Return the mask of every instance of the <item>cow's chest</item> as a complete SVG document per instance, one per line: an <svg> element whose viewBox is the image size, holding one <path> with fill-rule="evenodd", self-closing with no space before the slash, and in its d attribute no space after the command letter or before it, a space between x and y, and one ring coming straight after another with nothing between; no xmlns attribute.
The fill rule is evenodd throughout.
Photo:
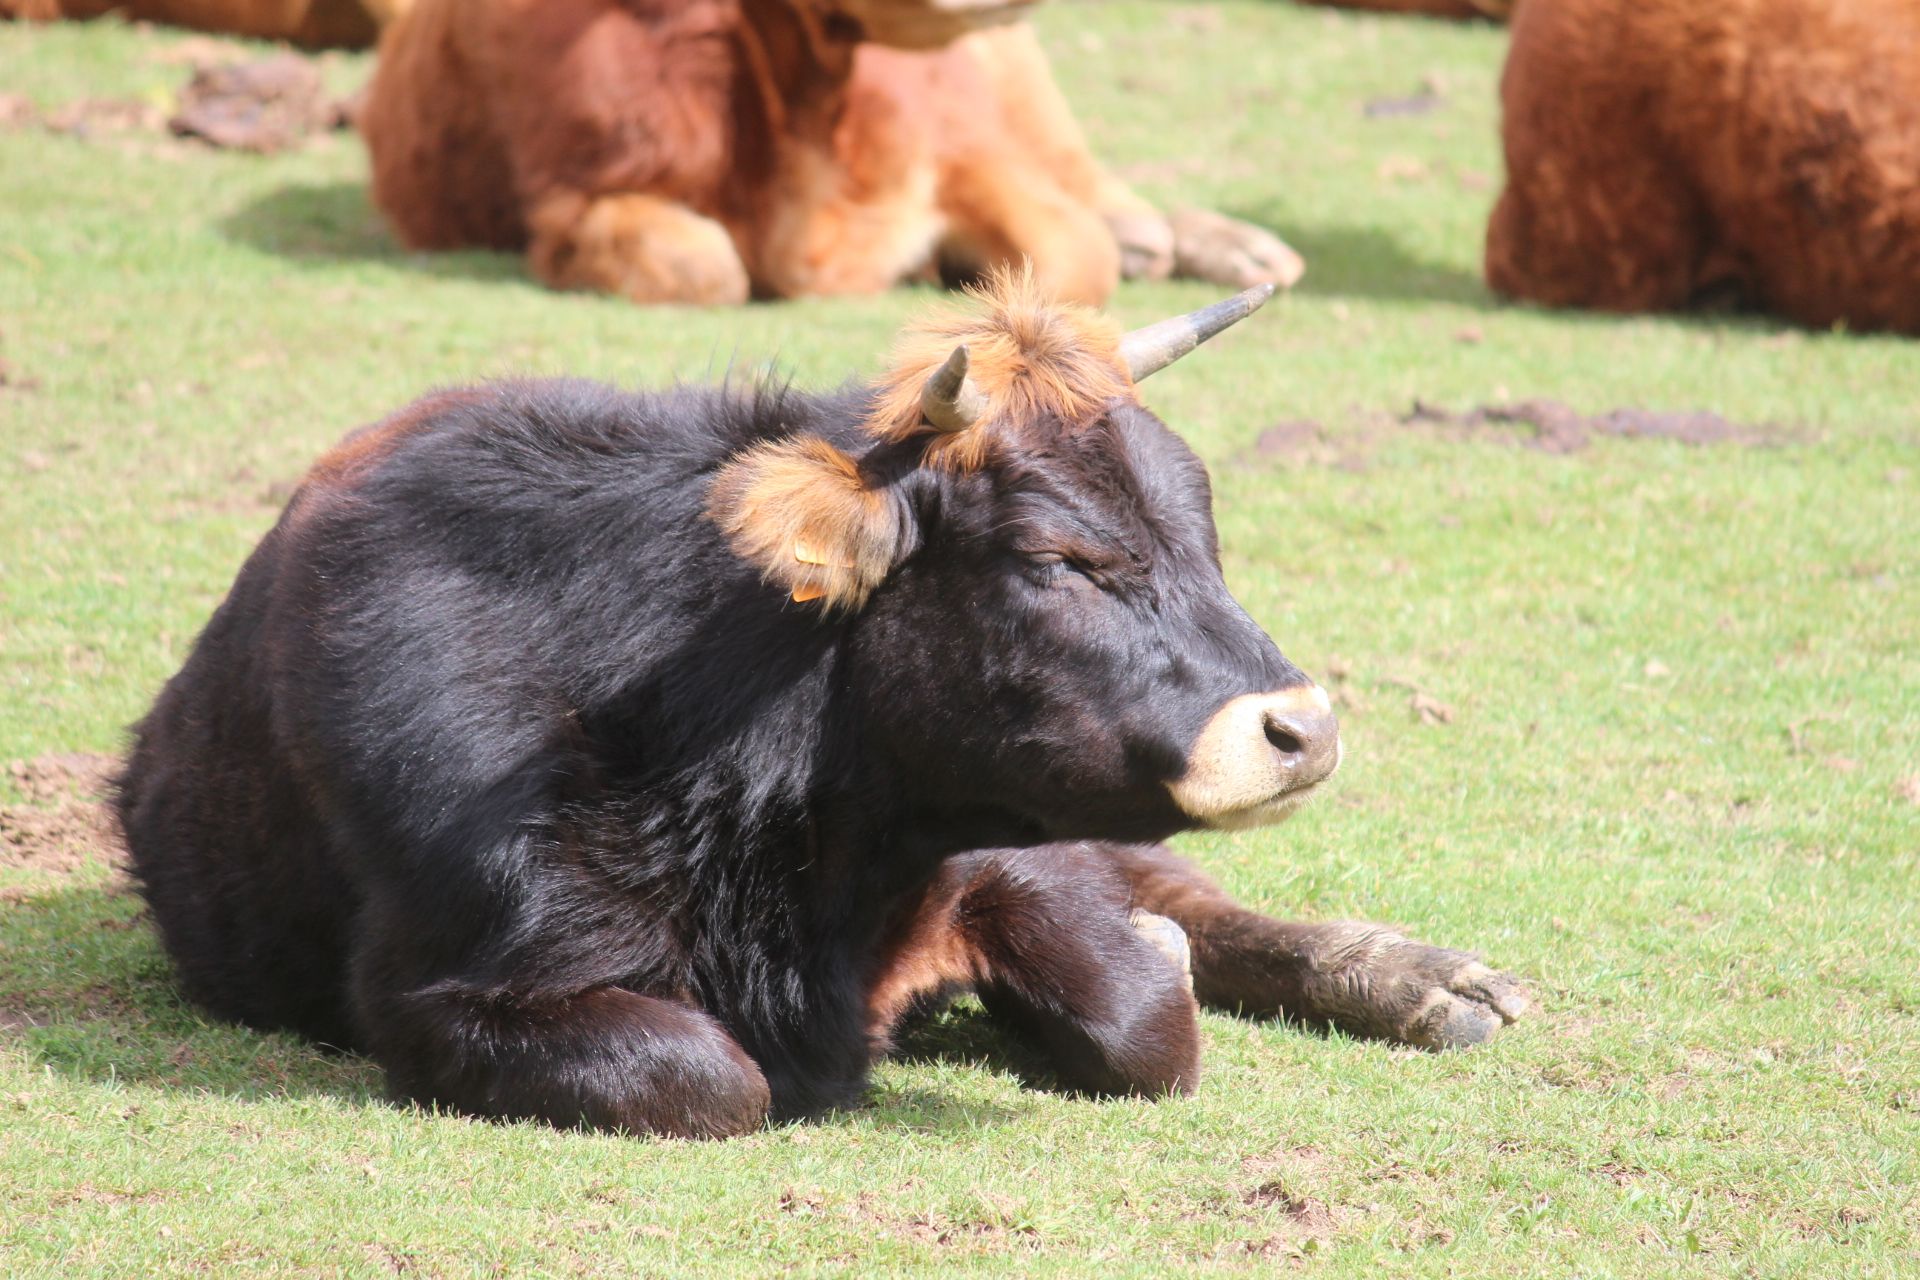
<svg viewBox="0 0 1920 1280"><path fill-rule="evenodd" d="M914 131L894 129L882 122L852 120L824 140L794 139L777 148L772 180L736 237L757 289L782 297L878 292L930 267L946 224L938 202L938 170L933 152Z"/></svg>

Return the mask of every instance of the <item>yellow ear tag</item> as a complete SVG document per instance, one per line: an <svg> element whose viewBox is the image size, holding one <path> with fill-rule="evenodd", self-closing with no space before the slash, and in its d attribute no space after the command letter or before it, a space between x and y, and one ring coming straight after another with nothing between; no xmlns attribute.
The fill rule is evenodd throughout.
<svg viewBox="0 0 1920 1280"><path fill-rule="evenodd" d="M803 584L792 588L791 597L794 602L805 602L820 598L825 594L825 589L817 585Z"/></svg>
<svg viewBox="0 0 1920 1280"><path fill-rule="evenodd" d="M803 539L796 539L793 552L795 559L801 563L832 568L852 568L851 563L839 562L828 559L825 554Z"/></svg>

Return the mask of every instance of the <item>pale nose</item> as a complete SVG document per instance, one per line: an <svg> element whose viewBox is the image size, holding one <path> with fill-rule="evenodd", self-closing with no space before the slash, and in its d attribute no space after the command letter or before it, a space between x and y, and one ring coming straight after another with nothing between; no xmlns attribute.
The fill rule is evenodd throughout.
<svg viewBox="0 0 1920 1280"><path fill-rule="evenodd" d="M1262 717L1265 736L1288 780L1288 789L1300 788L1322 781L1333 773L1340 761L1340 743L1338 723L1330 708L1319 704L1325 700L1325 694L1315 686L1311 694L1277 703L1266 708Z"/></svg>

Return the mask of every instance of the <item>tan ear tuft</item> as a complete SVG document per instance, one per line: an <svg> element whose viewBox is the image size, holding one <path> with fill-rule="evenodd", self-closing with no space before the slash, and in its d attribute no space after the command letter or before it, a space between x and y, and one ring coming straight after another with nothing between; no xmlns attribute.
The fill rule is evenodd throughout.
<svg viewBox="0 0 1920 1280"><path fill-rule="evenodd" d="M996 422L1029 422L1048 417L1071 429L1088 420L1113 399L1133 397L1132 384L1119 353L1121 331L1116 323L1093 310L1049 298L1027 268L997 270L960 305L939 309L908 326L896 342L889 370L876 381L879 394L865 427L878 438L896 441L933 430L925 421L922 397L928 378L945 365L959 344L970 348L968 381L980 399L978 424L945 434L931 443L926 459L936 465L967 471L983 463Z"/></svg>
<svg viewBox="0 0 1920 1280"><path fill-rule="evenodd" d="M868 485L855 459L817 436L804 435L758 445L738 455L722 469L709 490L708 514L725 532L734 551L797 602L823 600L829 609L858 609L891 569L901 541L898 510L885 493Z"/></svg>

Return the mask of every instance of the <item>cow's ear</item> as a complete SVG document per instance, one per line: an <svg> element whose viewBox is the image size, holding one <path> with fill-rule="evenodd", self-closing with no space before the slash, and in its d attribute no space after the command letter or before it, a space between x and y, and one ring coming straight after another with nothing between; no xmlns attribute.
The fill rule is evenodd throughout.
<svg viewBox="0 0 1920 1280"><path fill-rule="evenodd" d="M887 488L868 481L855 458L817 436L801 435L758 445L738 455L721 470L710 489L708 513L725 532L734 551L797 601L817 601L832 609L858 609L892 569L907 542L905 503Z"/></svg>

